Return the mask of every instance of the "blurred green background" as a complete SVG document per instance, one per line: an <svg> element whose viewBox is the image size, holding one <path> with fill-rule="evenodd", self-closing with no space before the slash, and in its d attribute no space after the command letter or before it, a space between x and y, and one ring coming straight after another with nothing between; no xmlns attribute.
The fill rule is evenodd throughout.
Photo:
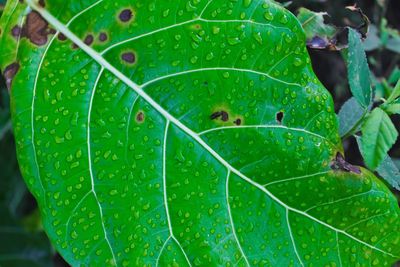
<svg viewBox="0 0 400 267"><path fill-rule="evenodd" d="M0 267L47 266L68 266L54 250L48 240L41 226L40 217L35 200L27 190L19 171L17 162L9 108L9 93L4 83L4 79L0 77ZM305 7L314 11L328 12L330 16L327 20L339 26L351 25L356 27L362 22L359 15L344 8L357 3L371 20L370 34L365 44L368 53L368 57L374 77L374 85L377 91L377 101L388 86L393 85L400 77L400 11L400 0L361 0L357 1L335 0L301 0L289 2L282 0L295 15L299 7ZM340 52L316 51L310 51L315 72L334 97L336 112L350 96L348 85L346 67ZM363 165L361 157L356 144L354 140L350 139L344 142L347 160L354 164ZM400 141L394 147L389 154L395 158L400 158ZM400 116L394 118L396 127L400 130ZM6 0L0 0L1 11Z"/></svg>

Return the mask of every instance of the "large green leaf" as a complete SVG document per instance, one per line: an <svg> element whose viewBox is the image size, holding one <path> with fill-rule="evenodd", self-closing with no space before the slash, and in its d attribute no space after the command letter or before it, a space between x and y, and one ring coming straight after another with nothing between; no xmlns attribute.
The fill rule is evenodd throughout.
<svg viewBox="0 0 400 267"><path fill-rule="evenodd" d="M31 10L17 0L8 2L1 24L3 57L2 66L12 90L13 121L17 142L20 166L25 179L40 204L45 229L60 253L71 265L115 265L119 266L168 265L197 265L338 266L369 265L388 266L400 257L399 209L396 200L387 187L369 172L347 164L340 155L342 151L332 99L313 73L305 45L305 36L297 19L282 7L270 1L221 1L217 0L157 1L142 0L80 1L48 0L39 2L45 9L29 0ZM20 38L15 38L12 33L20 33ZM50 23L52 31L43 19Z"/></svg>

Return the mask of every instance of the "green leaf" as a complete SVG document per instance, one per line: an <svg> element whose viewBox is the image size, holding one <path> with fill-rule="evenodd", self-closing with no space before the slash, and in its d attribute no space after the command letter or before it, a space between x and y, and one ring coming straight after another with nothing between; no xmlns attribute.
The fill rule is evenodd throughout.
<svg viewBox="0 0 400 267"><path fill-rule="evenodd" d="M400 114L400 105L400 101L398 101L399 103L393 103L385 106L384 110L390 115L396 114Z"/></svg>
<svg viewBox="0 0 400 267"><path fill-rule="evenodd" d="M349 82L351 91L353 95L357 100L362 107L366 108L371 104L372 100L372 94L370 72L365 52L361 40L361 36L356 30L349 28L349 43L347 63L348 73Z"/></svg>
<svg viewBox="0 0 400 267"><path fill-rule="evenodd" d="M388 156L386 156L382 163L381 163L377 169L378 174L383 178L394 188L400 191L400 171L392 159Z"/></svg>
<svg viewBox="0 0 400 267"><path fill-rule="evenodd" d="M400 79L399 79L391 94L387 100L388 103L390 103L396 100L400 97Z"/></svg>
<svg viewBox="0 0 400 267"><path fill-rule="evenodd" d="M364 123L362 127L361 147L361 151L364 159L367 166L373 170L375 170L382 162L386 156L388 151L393 145L395 143L398 136L398 133L389 116L380 108L375 108L367 118Z"/></svg>
<svg viewBox="0 0 400 267"><path fill-rule="evenodd" d="M398 168L400 169L400 159L396 158L392 158L392 160L397 167Z"/></svg>
<svg viewBox="0 0 400 267"><path fill-rule="evenodd" d="M387 43L386 46L387 49L393 52L400 54L400 38L390 38Z"/></svg>
<svg viewBox="0 0 400 267"><path fill-rule="evenodd" d="M382 46L381 41L378 35L379 35L379 32L377 26L372 24L373 25L370 25L368 34L366 39L363 45L365 51L372 51L377 49L381 47Z"/></svg>
<svg viewBox="0 0 400 267"><path fill-rule="evenodd" d="M336 31L335 27L329 25L324 22L324 17L328 14L325 12L315 12L303 7L299 9L297 17L301 24L305 32L308 39L312 39L312 38L317 36L321 38L328 39L332 38L335 35Z"/></svg>
<svg viewBox="0 0 400 267"><path fill-rule="evenodd" d="M389 266L400 257L400 221L397 201L388 188L370 172L348 164L340 156L343 152L332 98L313 73L305 45L306 37L297 18L273 1L203 1L70 1L46 0L44 9L27 0L31 13L24 2L8 1L6 9L7 19L2 19L2 49L8 52L1 59L2 70L7 70L12 93L13 121L20 165L25 180L39 203L45 229L58 251L72 266L166 266L171 265L236 266L346 266L375 264ZM33 37L25 33L18 42L10 31L21 21L29 23L34 15L37 23L42 22L36 11L52 25ZM14 75L9 71L19 66Z"/></svg>
<svg viewBox="0 0 400 267"><path fill-rule="evenodd" d="M400 35L399 31L396 30L388 27L386 30L388 37L386 44L386 48L391 51L396 53L400 53Z"/></svg>
<svg viewBox="0 0 400 267"><path fill-rule="evenodd" d="M388 81L389 83L394 84L400 80L400 68L396 66L393 70L388 79Z"/></svg>
<svg viewBox="0 0 400 267"><path fill-rule="evenodd" d="M353 97L344 104L340 110L338 115L339 119L339 133L341 137L343 137L351 135L358 131L360 127L360 123L368 111L367 109L361 107L357 100Z"/></svg>

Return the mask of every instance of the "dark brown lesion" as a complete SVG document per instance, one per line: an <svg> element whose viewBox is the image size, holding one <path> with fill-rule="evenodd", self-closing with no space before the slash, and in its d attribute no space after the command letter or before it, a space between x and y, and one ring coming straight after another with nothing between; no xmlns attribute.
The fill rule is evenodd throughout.
<svg viewBox="0 0 400 267"><path fill-rule="evenodd" d="M32 11L27 15L25 23L22 28L18 26L13 27L11 31L12 36L16 38L26 38L30 40L30 42L38 46L42 46L46 44L48 40L48 35L57 33L54 29L50 28L48 23L37 11Z"/></svg>
<svg viewBox="0 0 400 267"><path fill-rule="evenodd" d="M21 36L22 32L22 28L19 26L17 25L13 27L11 31L12 36L16 38L17 39Z"/></svg>
<svg viewBox="0 0 400 267"><path fill-rule="evenodd" d="M85 37L84 42L85 44L89 46L93 43L94 39L93 35L91 34L89 34Z"/></svg>
<svg viewBox="0 0 400 267"><path fill-rule="evenodd" d="M360 168L349 163L345 160L343 155L342 154L338 152L335 159L331 164L331 168L334 170L341 171L349 172L357 174L361 174L361 170Z"/></svg>
<svg viewBox="0 0 400 267"><path fill-rule="evenodd" d="M239 118L237 118L233 123L238 126L240 126L242 124L242 120Z"/></svg>
<svg viewBox="0 0 400 267"><path fill-rule="evenodd" d="M136 62L136 54L133 52L126 52L122 54L121 55L121 59L125 62L129 64L135 64Z"/></svg>
<svg viewBox="0 0 400 267"><path fill-rule="evenodd" d="M99 35L99 41L104 42L108 40L108 36L105 32L101 32Z"/></svg>
<svg viewBox="0 0 400 267"><path fill-rule="evenodd" d="M213 120L219 119L223 121L223 122L227 122L229 119L229 115L226 111L223 110L215 112L210 115L210 119Z"/></svg>
<svg viewBox="0 0 400 267"><path fill-rule="evenodd" d="M20 67L19 63L15 62L6 67L3 73L4 77L6 81L7 88L10 90L12 85L12 82Z"/></svg>
<svg viewBox="0 0 400 267"><path fill-rule="evenodd" d="M120 12L118 17L120 21L125 23L130 21L133 17L134 15L132 10L130 9L125 9Z"/></svg>
<svg viewBox="0 0 400 267"><path fill-rule="evenodd" d="M67 39L67 38L63 33L59 33L57 36L57 38L61 41L66 41Z"/></svg>
<svg viewBox="0 0 400 267"><path fill-rule="evenodd" d="M136 121L139 123L143 123L145 119L145 115L143 111L139 111L136 115Z"/></svg>
<svg viewBox="0 0 400 267"><path fill-rule="evenodd" d="M76 44L74 43L73 43L71 45L71 49L76 50L80 47Z"/></svg>
<svg viewBox="0 0 400 267"><path fill-rule="evenodd" d="M43 0L39 0L38 2L39 6L41 6L43 9L45 6L45 1Z"/></svg>

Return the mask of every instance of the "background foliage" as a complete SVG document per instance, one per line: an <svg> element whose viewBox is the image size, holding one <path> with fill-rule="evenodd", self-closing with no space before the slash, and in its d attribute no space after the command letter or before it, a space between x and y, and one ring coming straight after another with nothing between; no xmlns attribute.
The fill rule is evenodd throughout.
<svg viewBox="0 0 400 267"><path fill-rule="evenodd" d="M66 265L51 246L42 230L36 204L33 198L28 192L20 175L16 158L9 109L9 96L3 79L1 79L0 92L0 233L1 240L0 247L0 266L62 266ZM377 93L374 103L375 107L381 99L400 77L400 36L398 32L400 28L400 2L396 0L360 0L356 2L371 20L370 34L364 45L368 53L368 59L372 73L372 80ZM351 96L348 84L346 62L344 58L344 53L340 52L310 50L313 61L314 70L322 82L334 96L336 112ZM354 1L340 0L336 1L322 0L296 0L291 3L283 1L293 13L297 14L300 7L304 7L314 11L326 12L331 16L325 19L337 26L351 25L355 26L360 25L362 21L359 15L346 9L345 6L354 4ZM347 138L344 143L347 160L353 164L364 165L355 138ZM400 144L399 139L389 153L394 160L394 164L400 165ZM396 127L400 131L400 116L395 114L392 118ZM0 0L0 5L4 5L5 0Z"/></svg>

